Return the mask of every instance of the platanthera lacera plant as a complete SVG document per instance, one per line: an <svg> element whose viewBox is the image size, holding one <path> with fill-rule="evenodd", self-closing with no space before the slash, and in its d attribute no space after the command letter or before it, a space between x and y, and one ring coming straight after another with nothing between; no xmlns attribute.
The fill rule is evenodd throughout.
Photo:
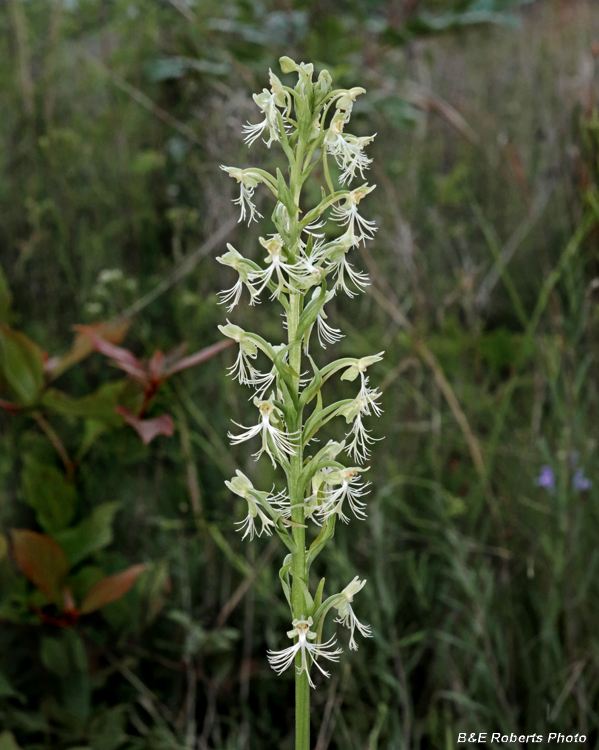
<svg viewBox="0 0 599 750"><path fill-rule="evenodd" d="M314 83L312 66L283 57L280 61L283 74L298 73L297 86L288 88L271 71L271 88L253 96L264 118L243 128L248 147L261 137L268 146L280 145L289 163L287 177L278 168L275 176L260 168L221 167L239 184L240 221L263 219L253 202L255 190L261 185L275 197L272 217L275 233L259 239L265 255L263 264L243 257L232 245L218 261L236 271L239 279L221 296L231 313L246 291L251 306L268 297L282 306L286 342L271 343L231 322L219 329L238 344L238 355L230 374L255 391L256 423L248 426L236 423L229 436L234 445L247 441L257 448L254 458L266 457L285 474L286 487L279 492L258 490L240 470L226 485L247 502L247 516L241 524L242 538L276 532L289 550L279 575L290 610L290 629L280 637L294 642L287 647L267 654L274 671L295 670L296 698L296 750L309 750L309 694L317 671L328 677L323 663L338 661L341 653L334 636L323 642L322 635L326 615L334 610L337 622L350 629L350 649L357 649L356 632L370 637L370 628L359 621L352 607L353 599L366 583L355 577L342 591L323 600L324 578L314 593L309 591L309 571L314 561L334 532L336 520L365 519L368 485L362 478L374 439L365 424L366 417L380 414L379 392L369 384L368 369L383 353L361 358L343 358L319 368L311 355L311 339L314 333L323 349L339 340L343 334L327 322L326 305L338 292L353 297L370 283L366 274L356 269L348 258L354 247L373 238L376 227L360 214L361 202L375 187L365 184L349 189L358 176L363 179L371 160L363 152L373 137L357 137L346 132L355 100L365 89L333 89L331 75L324 69ZM355 397L327 404L324 392L329 379L337 375L360 386ZM318 442L319 430L337 416L343 419L347 433L343 442ZM322 199L314 208L303 205L302 192L305 182L323 174ZM340 189L335 189L330 175L329 158L338 164ZM324 227L331 220L339 225L336 238L329 239ZM344 453L355 465L343 465Z"/></svg>

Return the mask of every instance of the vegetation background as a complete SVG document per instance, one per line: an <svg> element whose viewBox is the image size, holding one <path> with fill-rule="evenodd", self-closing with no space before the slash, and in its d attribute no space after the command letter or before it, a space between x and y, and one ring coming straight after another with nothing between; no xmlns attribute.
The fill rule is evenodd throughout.
<svg viewBox="0 0 599 750"><path fill-rule="evenodd" d="M380 227L374 244L358 261L371 275L372 287L351 306L337 299L330 319L347 334L336 350L357 356L386 349L372 376L384 392L367 522L340 528L318 568L332 592L358 574L369 580L356 607L375 635L343 659L312 695L316 750L454 748L458 732L584 733L589 749L599 742L598 442L599 136L599 5L591 0L337 0L145 0L5 0L0 7L0 332L0 619L0 748L103 750L292 748L292 675L276 678L264 658L267 647L280 647L287 616L277 578L282 546L266 538L242 544L232 525L247 512L222 484L239 468L265 486L272 480L267 465L257 470L247 451L227 446L231 416L244 423L251 410L243 391L224 376L234 354L228 350L168 380L150 402L148 416L171 415L175 432L145 443L114 410L116 403L138 408L142 392L73 336L72 325L117 320L105 334L123 342L142 358L187 342L191 353L216 343L225 314L216 292L231 285L230 273L213 260L228 240L250 257L256 252L256 229L237 224L233 186L219 164L277 166L277 155L258 144L249 154L240 137L241 125L257 114L250 95L264 86L281 53L330 69L339 85L366 87L353 112L358 134L376 132L370 180L379 186L367 208ZM138 564L117 600L82 615L91 585ZM265 304L241 313L258 330L279 334ZM20 547L26 538L46 547L35 555L36 574Z"/></svg>

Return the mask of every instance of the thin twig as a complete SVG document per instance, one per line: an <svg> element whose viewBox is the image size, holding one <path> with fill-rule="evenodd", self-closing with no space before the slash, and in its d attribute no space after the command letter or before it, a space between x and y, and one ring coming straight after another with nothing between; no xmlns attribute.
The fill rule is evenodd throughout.
<svg viewBox="0 0 599 750"><path fill-rule="evenodd" d="M375 286L371 286L368 293L384 308L395 321L412 335L412 341L415 351L426 363L432 371L436 383L443 394L465 439L474 465L477 472L483 481L486 477L486 473L481 448L475 436L455 394L450 384L431 350L417 335L414 327L406 317L399 307L390 300Z"/></svg>
<svg viewBox="0 0 599 750"><path fill-rule="evenodd" d="M61 439L39 411L34 411L33 416L35 420L52 444L62 461L68 478L72 478L75 468L75 462L71 460Z"/></svg>
<svg viewBox="0 0 599 750"><path fill-rule="evenodd" d="M327 737L329 725L334 705L339 678L336 673L334 677L331 681L328 692L327 699L324 710L316 745L314 750L326 750L328 744Z"/></svg>
<svg viewBox="0 0 599 750"><path fill-rule="evenodd" d="M480 144L480 138L478 135L465 119L453 106L426 87L414 81L409 81L405 89L401 92L403 97L414 106L427 112L431 111L435 112L443 117L463 136L474 145Z"/></svg>
<svg viewBox="0 0 599 750"><path fill-rule="evenodd" d="M112 322L117 323L125 320L132 316L137 314L190 273L201 260L221 244L237 225L236 219L232 216L220 224L219 229L215 232L198 248L194 251L160 283L150 292L138 300L116 317Z"/></svg>
<svg viewBox="0 0 599 750"><path fill-rule="evenodd" d="M169 113L154 103L148 96L138 89L130 84L108 68L96 58L86 53L85 59L94 67L106 77L110 79L115 85L130 96L135 101L146 109L166 124L179 132L183 137L197 145L203 145L201 140L191 128L174 117Z"/></svg>
<svg viewBox="0 0 599 750"><path fill-rule="evenodd" d="M215 628L221 628L249 589L256 578L269 561L279 546L278 539L272 539L254 565L250 572L237 588L229 599L222 608L216 621Z"/></svg>
<svg viewBox="0 0 599 750"><path fill-rule="evenodd" d="M193 23L197 21L197 17L195 13L181 0L168 0L169 3L190 22Z"/></svg>
<svg viewBox="0 0 599 750"><path fill-rule="evenodd" d="M17 64L24 110L28 117L33 117L35 108L34 91L34 85L31 73L31 57L28 38L28 26L23 3L18 0L9 0L9 8L14 27L17 53Z"/></svg>
<svg viewBox="0 0 599 750"><path fill-rule="evenodd" d="M475 304L479 309L488 304L493 289L501 277L506 274L505 268L515 253L543 213L551 195L551 189L541 189L535 198L530 212L516 228L505 244L498 253L495 262L481 283L475 297ZM479 207L475 205L473 210L484 232L484 224L485 218Z"/></svg>
<svg viewBox="0 0 599 750"><path fill-rule="evenodd" d="M588 660L588 657L574 663L572 673L569 679L565 685L548 718L548 724L552 723L557 717L561 709L567 698L573 689L581 674Z"/></svg>
<svg viewBox="0 0 599 750"><path fill-rule="evenodd" d="M175 717L168 707L162 703L156 694L149 688L123 663L107 651L106 655L108 660L117 671L132 685L137 689L140 694L141 704L151 713L156 713L156 708L169 723L175 724ZM153 706L155 702L158 706Z"/></svg>
<svg viewBox="0 0 599 750"><path fill-rule="evenodd" d="M188 425L182 408L180 404L176 404L177 418L181 440L181 448L185 462L186 482L193 513L195 517L201 521L204 521L201 493L196 465L193 459L193 455Z"/></svg>

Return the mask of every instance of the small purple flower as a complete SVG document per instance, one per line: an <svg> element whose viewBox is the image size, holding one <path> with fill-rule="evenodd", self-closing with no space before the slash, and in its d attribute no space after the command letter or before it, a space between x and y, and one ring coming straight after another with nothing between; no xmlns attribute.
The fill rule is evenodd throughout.
<svg viewBox="0 0 599 750"><path fill-rule="evenodd" d="M577 469L573 475L572 484L573 489L580 491L587 491L591 488L592 484L591 480L589 478L585 477L582 469Z"/></svg>
<svg viewBox="0 0 599 750"><path fill-rule="evenodd" d="M550 466L546 465L541 467L541 471L536 481L537 486L543 487L551 491L555 491L555 476L553 471Z"/></svg>

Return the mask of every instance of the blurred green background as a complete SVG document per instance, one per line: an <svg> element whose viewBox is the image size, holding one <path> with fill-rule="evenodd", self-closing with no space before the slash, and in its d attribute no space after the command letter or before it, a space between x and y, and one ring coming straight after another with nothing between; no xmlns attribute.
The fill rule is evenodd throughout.
<svg viewBox="0 0 599 750"><path fill-rule="evenodd" d="M282 165L277 150L243 145L240 127L258 114L250 95L268 85L268 71L282 54L329 69L339 85L366 87L353 112L354 133L376 134L369 180L377 184L364 212L380 226L375 241L355 262L371 274L372 287L356 300L334 300L329 318L347 337L320 359L387 351L371 377L383 390L384 415L376 424L368 520L342 527L315 567L332 593L357 575L369 582L355 602L359 618L372 625L374 637L345 655L311 696L315 750L428 750L456 747L458 732L583 733L594 748L599 738L598 434L599 6L592 0L341 0L220 0L6 0L0 6L0 315L4 323L0 362L0 398L24 407L0 414L0 749L143 750L293 748L293 675L277 678L266 662L266 648L278 648L289 617L276 575L284 554L278 540L241 541L233 526L247 511L222 483L239 467L264 488L272 483L271 469L226 440L231 417L247 425L252 418L246 391L224 376L235 355L231 349L165 382L150 406L149 417L171 414L175 432L144 445L112 408L139 397L100 353L90 353L50 385L67 395L58 407L30 339L52 357L70 350L74 324L132 318L124 345L143 358L186 341L191 353L218 341L226 315L216 293L232 285L232 274L213 260L229 242L254 258L259 228L236 224L235 186L218 166ZM72 623L29 582L16 563L9 531L25 528L82 545L69 555L74 596L105 575L145 562L145 571L124 597ZM230 318L277 341L280 327L268 304L236 310ZM11 345L27 352L12 371Z"/></svg>

